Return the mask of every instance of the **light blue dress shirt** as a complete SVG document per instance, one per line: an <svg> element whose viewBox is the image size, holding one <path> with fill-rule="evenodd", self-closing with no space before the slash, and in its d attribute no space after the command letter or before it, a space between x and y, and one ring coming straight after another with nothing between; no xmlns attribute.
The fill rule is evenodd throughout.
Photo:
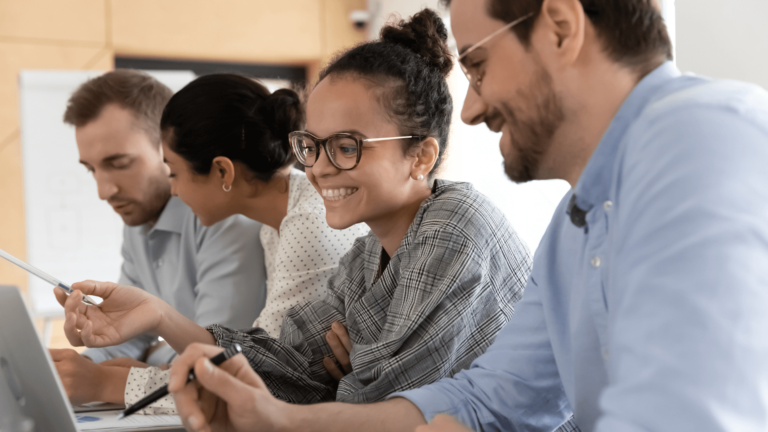
<svg viewBox="0 0 768 432"><path fill-rule="evenodd" d="M172 197L154 226L125 227L122 253L124 261L119 283L141 288L165 301L188 318L203 326L220 324L233 328L249 328L264 307L266 296L266 272L260 236L261 224L244 216L235 215L209 227L204 227L189 207L176 197ZM83 354L98 362L117 357L139 358L156 338L151 336L141 336L123 344L113 347L86 350ZM168 364L176 353L167 346L153 353L147 362L152 365Z"/></svg>
<svg viewBox="0 0 768 432"><path fill-rule="evenodd" d="M418 390L397 394L414 402L428 419L441 412L450 413L477 430L552 431L572 413L582 431L610 432L661 431L768 431L768 94L758 86L682 75L668 62L643 79L620 108L573 190L564 196L535 255L532 273L515 315L490 348L466 371ZM577 206L586 212L586 226L579 228L571 220L568 203L575 192Z"/></svg>

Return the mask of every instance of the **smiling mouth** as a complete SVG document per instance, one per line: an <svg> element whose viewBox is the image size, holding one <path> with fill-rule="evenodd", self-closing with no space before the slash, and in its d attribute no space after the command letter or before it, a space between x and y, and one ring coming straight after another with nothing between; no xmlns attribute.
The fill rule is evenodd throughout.
<svg viewBox="0 0 768 432"><path fill-rule="evenodd" d="M128 207L131 203L125 203L115 206L113 204L113 210L117 211L122 210Z"/></svg>
<svg viewBox="0 0 768 432"><path fill-rule="evenodd" d="M339 188L335 189L322 189L322 195L326 200L333 201L337 201L342 200L350 196L359 190L356 188Z"/></svg>

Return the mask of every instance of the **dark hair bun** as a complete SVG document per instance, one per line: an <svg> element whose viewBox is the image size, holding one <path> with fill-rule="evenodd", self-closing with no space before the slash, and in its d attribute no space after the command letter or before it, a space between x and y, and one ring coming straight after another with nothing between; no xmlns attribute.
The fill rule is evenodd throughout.
<svg viewBox="0 0 768 432"><path fill-rule="evenodd" d="M291 151L288 137L289 133L303 128L304 122L304 113L301 101L297 93L289 89L279 89L258 102L251 114L244 119L242 133L244 152L249 165L259 179L267 182L276 171L290 162L293 156Z"/></svg>
<svg viewBox="0 0 768 432"><path fill-rule="evenodd" d="M392 25L388 25L382 28L380 35L382 41L400 45L409 49L425 59L430 66L438 70L442 76L446 77L453 67L452 55L447 45L448 32L442 19L431 9L425 9L414 15L409 21L402 20Z"/></svg>
<svg viewBox="0 0 768 432"><path fill-rule="evenodd" d="M294 131L300 130L304 127L305 118L300 97L295 91L288 89L278 89L267 98L258 108L259 113L270 127L271 132L275 139L285 140L287 143L288 134Z"/></svg>

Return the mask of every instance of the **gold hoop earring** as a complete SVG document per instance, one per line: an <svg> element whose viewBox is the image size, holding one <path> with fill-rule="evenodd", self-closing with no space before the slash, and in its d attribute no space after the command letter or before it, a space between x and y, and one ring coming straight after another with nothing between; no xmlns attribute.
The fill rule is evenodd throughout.
<svg viewBox="0 0 768 432"><path fill-rule="evenodd" d="M230 192L232 188L231 184L228 189L226 184L224 184L223 183L222 188L225 192Z"/></svg>

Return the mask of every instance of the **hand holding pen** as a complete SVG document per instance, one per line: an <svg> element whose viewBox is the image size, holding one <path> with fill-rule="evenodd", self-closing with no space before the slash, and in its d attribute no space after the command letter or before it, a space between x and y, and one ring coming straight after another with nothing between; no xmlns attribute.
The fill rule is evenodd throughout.
<svg viewBox="0 0 768 432"><path fill-rule="evenodd" d="M169 386L166 385L146 396L119 415L118 420L131 415L145 408L169 394ZM208 360L212 364L218 366L234 356L241 353L242 349L240 345L235 343L222 352ZM189 370L186 383L188 383L196 378L194 370Z"/></svg>
<svg viewBox="0 0 768 432"><path fill-rule="evenodd" d="M101 347L117 345L127 341L143 333L153 332L158 326L162 319L165 302L141 289L108 282L85 281L73 284L73 294L68 296L60 287L54 290L57 299L65 310L64 332L70 343L74 346ZM81 302L84 295L92 295L104 299L99 306L87 305Z"/></svg>
<svg viewBox="0 0 768 432"><path fill-rule="evenodd" d="M209 359L221 351L219 347L198 343L191 343L174 361L170 372L169 391L173 396L177 411L187 431L204 432L223 430L239 432L248 432L252 431L269 432L278 430L295 415L292 411L297 406L282 401L274 397L264 382L254 370L245 355L236 356L219 366L214 366ZM189 369L194 369L197 379L191 383L186 383Z"/></svg>

